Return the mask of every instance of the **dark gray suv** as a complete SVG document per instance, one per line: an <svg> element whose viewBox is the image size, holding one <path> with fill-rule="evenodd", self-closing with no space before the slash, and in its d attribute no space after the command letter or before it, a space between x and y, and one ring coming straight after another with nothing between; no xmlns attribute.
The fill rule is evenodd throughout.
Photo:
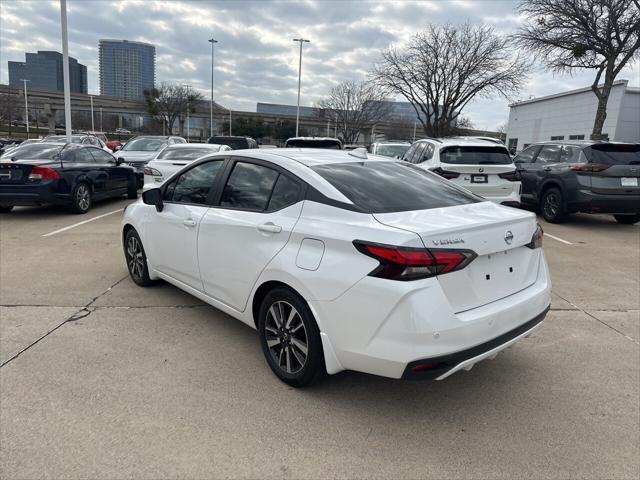
<svg viewBox="0 0 640 480"><path fill-rule="evenodd" d="M540 142L529 146L514 158L522 183L521 203L538 206L545 220L554 223L562 222L569 213L579 212L612 214L619 223L632 224L640 221L640 144L593 141Z"/></svg>

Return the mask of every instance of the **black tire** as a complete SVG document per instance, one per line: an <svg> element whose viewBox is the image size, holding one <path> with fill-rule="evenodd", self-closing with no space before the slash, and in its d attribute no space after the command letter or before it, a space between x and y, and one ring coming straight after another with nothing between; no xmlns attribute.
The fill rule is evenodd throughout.
<svg viewBox="0 0 640 480"><path fill-rule="evenodd" d="M564 200L561 191L556 187L545 190L540 200L540 212L545 220L551 223L559 223L563 222L566 216L566 211L564 205Z"/></svg>
<svg viewBox="0 0 640 480"><path fill-rule="evenodd" d="M294 387L302 387L309 386L321 380L326 374L326 368L319 330L312 313L305 301L289 288L277 287L270 291L262 301L259 312L258 325L258 330L261 346L267 363L277 377L285 383ZM291 307L298 313L291 316ZM306 347L306 356L304 351Z"/></svg>
<svg viewBox="0 0 640 480"><path fill-rule="evenodd" d="M619 223L622 224L628 225L632 225L640 221L640 214L629 214L627 215L614 215L615 220Z"/></svg>
<svg viewBox="0 0 640 480"><path fill-rule="evenodd" d="M90 209L92 204L92 198L91 189L89 185L85 182L79 182L73 190L70 208L71 212L78 214L83 214L87 213Z"/></svg>
<svg viewBox="0 0 640 480"><path fill-rule="evenodd" d="M0 206L0 213L9 213L13 210L14 206L10 205L11 206Z"/></svg>
<svg viewBox="0 0 640 480"><path fill-rule="evenodd" d="M137 199L138 183L137 178L135 175L131 175L129 179L127 189L127 198L130 199Z"/></svg>
<svg viewBox="0 0 640 480"><path fill-rule="evenodd" d="M139 236L135 229L131 228L126 233L124 241L124 252L128 270L131 278L137 285L145 287L157 283L150 279L145 251Z"/></svg>

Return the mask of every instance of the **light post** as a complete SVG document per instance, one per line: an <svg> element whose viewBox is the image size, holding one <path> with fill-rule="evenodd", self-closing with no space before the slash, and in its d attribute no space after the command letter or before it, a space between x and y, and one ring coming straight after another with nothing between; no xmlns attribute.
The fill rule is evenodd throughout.
<svg viewBox="0 0 640 480"><path fill-rule="evenodd" d="M95 132L94 121L94 116L93 99L93 95L90 95L90 100L91 118L91 124L92 132Z"/></svg>
<svg viewBox="0 0 640 480"><path fill-rule="evenodd" d="M232 136L232 112L230 108L229 111L229 136Z"/></svg>
<svg viewBox="0 0 640 480"><path fill-rule="evenodd" d="M66 139L70 143L72 139L71 112L70 97L69 66L68 43L67 20L66 0L60 0L61 20L62 39L63 59L63 74L64 96L65 123Z"/></svg>
<svg viewBox="0 0 640 480"><path fill-rule="evenodd" d="M213 99L214 83L214 49L215 43L219 42L212 37L212 38L208 40L211 44L211 87L210 110L210 137L214 136L213 135L213 113L214 103Z"/></svg>
<svg viewBox="0 0 640 480"><path fill-rule="evenodd" d="M302 51L303 43L310 43L310 40L305 39L301 38L293 39L293 41L300 43L299 52L299 71L298 86L297 103L296 126L296 138L299 134L299 122L300 100L301 78L301 73Z"/></svg>
<svg viewBox="0 0 640 480"><path fill-rule="evenodd" d="M417 122L415 121L414 120L413 131L413 142L415 142L416 138L416 126Z"/></svg>
<svg viewBox="0 0 640 480"><path fill-rule="evenodd" d="M187 99L186 97L187 103L186 119L187 127L187 143L190 143L190 116L189 112L190 108L189 99L189 85L185 85L187 93Z"/></svg>
<svg viewBox="0 0 640 480"><path fill-rule="evenodd" d="M100 131L104 132L103 127L103 109L101 105L99 109L100 119Z"/></svg>
<svg viewBox="0 0 640 480"><path fill-rule="evenodd" d="M22 79L24 87L24 91L25 111L25 119L27 138L28 140L30 137L29 122L28 105L27 86L27 82L31 81L30 80L24 79Z"/></svg>

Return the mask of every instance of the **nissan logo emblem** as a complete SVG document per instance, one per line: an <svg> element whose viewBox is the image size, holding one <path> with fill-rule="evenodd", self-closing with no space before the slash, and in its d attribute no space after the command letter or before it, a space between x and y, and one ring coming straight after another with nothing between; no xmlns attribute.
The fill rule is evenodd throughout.
<svg viewBox="0 0 640 480"><path fill-rule="evenodd" d="M504 239L506 243L506 244L510 245L512 242L514 238L514 237L513 233L509 230L505 233Z"/></svg>

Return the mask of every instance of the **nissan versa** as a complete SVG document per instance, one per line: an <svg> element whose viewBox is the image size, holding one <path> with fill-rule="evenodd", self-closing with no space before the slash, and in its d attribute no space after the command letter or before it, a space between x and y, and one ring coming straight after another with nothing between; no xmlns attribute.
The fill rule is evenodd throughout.
<svg viewBox="0 0 640 480"><path fill-rule="evenodd" d="M487 201L436 175L408 163L367 155L363 148L352 151L306 149L219 152L197 160L126 208L121 231L124 253L132 281L144 287L162 278L258 330L261 346L268 365L281 380L293 386L306 386L326 375L348 369L395 378L445 378L503 350L538 328L550 305L550 279L542 248L542 233L534 214Z"/></svg>

